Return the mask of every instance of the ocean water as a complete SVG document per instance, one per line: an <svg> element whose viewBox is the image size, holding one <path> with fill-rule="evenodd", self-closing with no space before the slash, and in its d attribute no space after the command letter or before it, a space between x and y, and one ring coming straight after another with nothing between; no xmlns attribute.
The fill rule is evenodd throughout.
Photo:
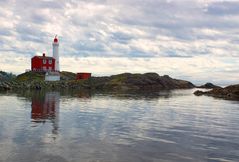
<svg viewBox="0 0 239 162"><path fill-rule="evenodd" d="M223 100L205 96L199 97L193 95L194 89L189 90L182 90L168 91L151 94L94 94L83 92L76 93L66 92L18 92L0 93L0 162L113 162L205 162L235 162L239 161L239 102Z"/></svg>

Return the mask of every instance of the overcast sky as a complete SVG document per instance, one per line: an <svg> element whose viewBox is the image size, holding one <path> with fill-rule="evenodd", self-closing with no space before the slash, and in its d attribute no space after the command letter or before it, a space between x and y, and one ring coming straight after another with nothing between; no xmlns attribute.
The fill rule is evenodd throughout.
<svg viewBox="0 0 239 162"><path fill-rule="evenodd" d="M0 0L0 70L12 72L17 74L21 73L30 68L30 58L35 55L40 55L44 52L51 57L52 53L52 41L56 33L59 37L60 43L60 62L61 70L80 72L84 71L93 73L93 75L107 75L125 72L143 73L146 72L156 72L162 75L167 74L173 77L192 81L194 83L198 84L209 81L219 84L239 83L239 1L233 0L137 0L41 0L36 1L22 0Z"/></svg>

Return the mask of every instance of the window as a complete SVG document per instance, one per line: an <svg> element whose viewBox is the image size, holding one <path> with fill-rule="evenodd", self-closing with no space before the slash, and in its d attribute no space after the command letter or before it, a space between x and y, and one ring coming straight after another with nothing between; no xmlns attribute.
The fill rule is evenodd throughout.
<svg viewBox="0 0 239 162"><path fill-rule="evenodd" d="M47 61L44 59L43 60L43 64L46 64Z"/></svg>
<svg viewBox="0 0 239 162"><path fill-rule="evenodd" d="M52 64L52 61L53 60L49 59L49 64Z"/></svg>

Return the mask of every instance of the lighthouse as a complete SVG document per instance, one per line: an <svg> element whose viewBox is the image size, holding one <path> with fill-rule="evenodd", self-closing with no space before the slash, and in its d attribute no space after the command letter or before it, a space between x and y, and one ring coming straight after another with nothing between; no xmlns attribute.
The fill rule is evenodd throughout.
<svg viewBox="0 0 239 162"><path fill-rule="evenodd" d="M59 62L59 41L57 37L57 34L54 39L52 44L53 46L53 57L55 60L55 71L60 71Z"/></svg>

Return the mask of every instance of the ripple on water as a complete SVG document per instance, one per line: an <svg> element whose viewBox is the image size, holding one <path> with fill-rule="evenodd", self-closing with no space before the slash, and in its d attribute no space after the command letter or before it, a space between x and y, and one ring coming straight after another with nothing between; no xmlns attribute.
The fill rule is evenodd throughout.
<svg viewBox="0 0 239 162"><path fill-rule="evenodd" d="M203 96L198 98L191 93L195 90L178 90L176 91L160 92L159 94L141 95L135 94L87 95L77 94L61 96L59 92L36 93L26 97L20 95L0 95L0 161L40 161L45 160L58 161L112 161L116 162L133 161L173 161L177 162L198 161L237 161L239 158L239 131L238 127L239 119L239 106L238 102L221 100Z"/></svg>

